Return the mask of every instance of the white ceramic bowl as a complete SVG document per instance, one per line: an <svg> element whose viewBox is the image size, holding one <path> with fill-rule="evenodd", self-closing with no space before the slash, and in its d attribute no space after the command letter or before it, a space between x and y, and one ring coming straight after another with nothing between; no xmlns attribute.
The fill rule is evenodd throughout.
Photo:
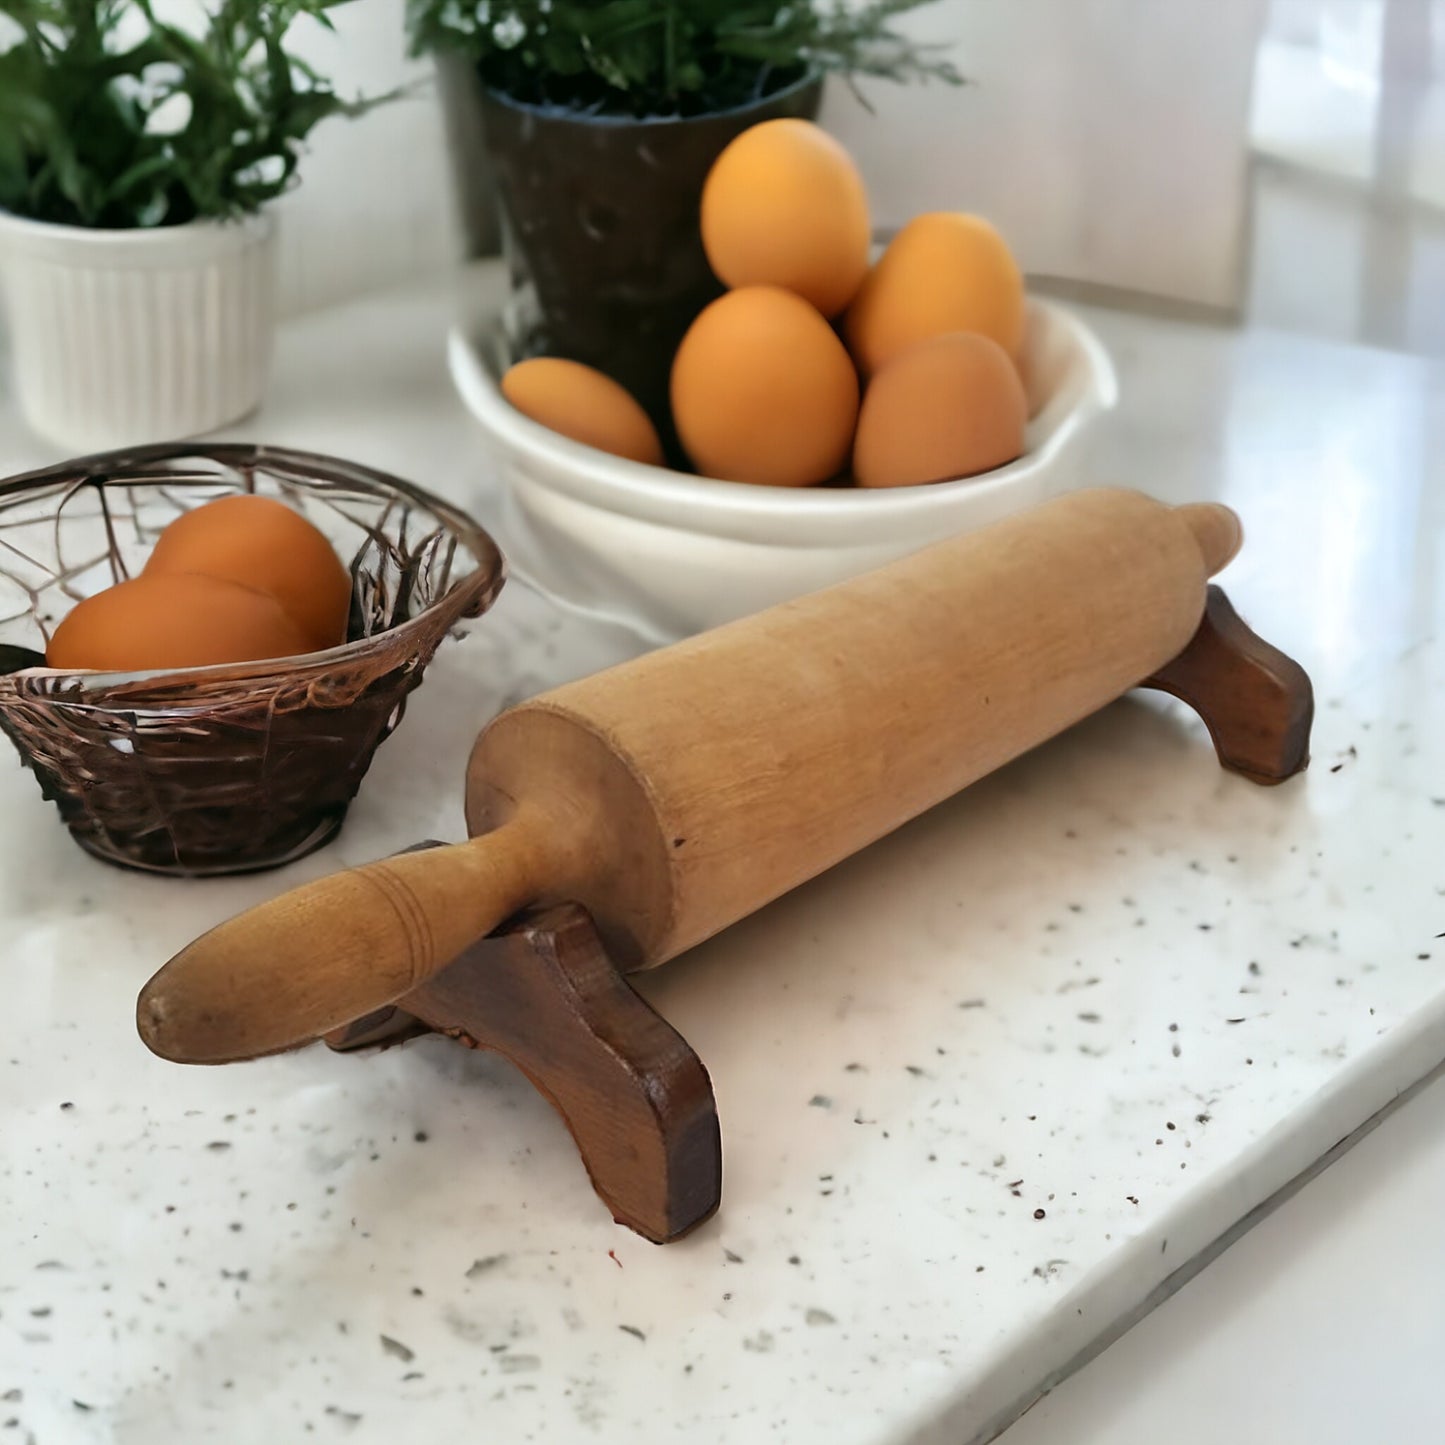
<svg viewBox="0 0 1445 1445"><path fill-rule="evenodd" d="M1031 419L1022 458L977 478L900 489L774 488L706 479L620 459L566 438L524 417L502 398L497 381L509 360L500 314L449 337L449 364L458 391L481 424L497 456L511 502L500 534L514 570L569 605L612 616L659 640L684 636L867 571L942 538L985 525L1079 485L1077 437L1087 421L1117 401L1115 373L1102 344L1080 319L1057 305L1031 299L1023 369L1028 380Z"/></svg>

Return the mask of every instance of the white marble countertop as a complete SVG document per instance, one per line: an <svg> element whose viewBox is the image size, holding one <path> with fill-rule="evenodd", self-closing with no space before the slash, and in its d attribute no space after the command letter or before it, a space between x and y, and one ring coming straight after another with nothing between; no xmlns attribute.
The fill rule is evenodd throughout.
<svg viewBox="0 0 1445 1445"><path fill-rule="evenodd" d="M1247 619L1311 668L1320 703L1311 773L1271 792L1220 773L1193 718L1160 700L1127 700L644 983L710 1067L722 1114L727 1175L721 1216L681 1244L657 1250L608 1221L557 1119L507 1065L432 1039L367 1059L314 1050L232 1069L182 1071L147 1056L132 1032L133 995L158 962L211 923L289 883L432 836L460 837L460 771L475 727L506 701L628 654L631 638L578 622L515 586L465 643L445 650L374 769L339 843L281 875L197 884L130 877L80 855L20 769L0 773L0 902L10 927L11 1032L0 1060L0 1199L11 1242L0 1270L0 1414L41 1444L407 1438L469 1429L502 1440L954 1442L986 1437L1154 1292L1164 1295L1229 1228L1445 1057L1440 898L1445 891L1445 678L1440 649L1445 370L1408 357L1093 311L1120 368L1125 404L1090 441L1095 475L1180 500L1220 496L1242 512L1251 540L1224 580ZM240 433L349 455L402 473L494 517L488 466L442 368L448 296L435 290L368 300L287 328L269 403ZM7 472L51 458L0 413L0 468Z"/></svg>
<svg viewBox="0 0 1445 1445"><path fill-rule="evenodd" d="M1359 1445L1364 1442L1440 1440L1445 1416L1439 1389L1439 1363L1445 1350L1445 1313L1440 1306L1440 1283L1445 1277L1445 1233L1438 1202L1445 1197L1445 1078L1386 1119L1378 1129L1256 1227L1137 1327L1054 1391L1001 1437L1001 1445L1135 1445L1167 1439L1171 1445L1295 1445Z"/></svg>

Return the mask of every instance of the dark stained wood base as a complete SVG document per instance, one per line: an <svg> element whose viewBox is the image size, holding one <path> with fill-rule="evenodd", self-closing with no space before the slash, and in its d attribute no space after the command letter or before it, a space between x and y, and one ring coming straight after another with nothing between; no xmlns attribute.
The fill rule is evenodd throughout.
<svg viewBox="0 0 1445 1445"><path fill-rule="evenodd" d="M585 909L570 903L522 918L477 944L397 1005L361 1019L326 1037L331 1048L344 1051L397 1043L428 1031L440 1032L469 1047L493 1050L513 1061L560 1113L574 1138L596 1191L618 1221L657 1244L677 1239L713 1215L721 1198L721 1151L719 1123L708 1073L686 1041L635 993L607 954Z"/></svg>
<svg viewBox="0 0 1445 1445"><path fill-rule="evenodd" d="M1209 729L1221 766L1261 785L1275 785L1307 768L1314 707L1311 681L1301 665L1256 635L1238 616L1221 587L1210 585L1203 619L1191 642L1177 658L1139 685L1172 694L1195 710Z"/></svg>

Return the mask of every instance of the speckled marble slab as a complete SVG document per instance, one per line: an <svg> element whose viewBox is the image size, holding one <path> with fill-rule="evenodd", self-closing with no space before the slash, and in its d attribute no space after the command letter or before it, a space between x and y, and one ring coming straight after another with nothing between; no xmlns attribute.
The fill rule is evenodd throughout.
<svg viewBox="0 0 1445 1445"><path fill-rule="evenodd" d="M1220 495L1244 513L1251 542L1224 580L1247 618L1312 668L1321 702L1311 772L1272 792L1220 773L1197 721L1160 697L1127 699L672 966L641 984L710 1066L725 1132L725 1199L720 1216L681 1244L657 1249L613 1225L595 1199L562 1124L508 1065L434 1039L363 1059L314 1049L241 1067L182 1071L146 1055L131 1025L134 993L159 961L213 922L289 884L430 836L461 837L461 770L475 726L506 702L627 655L637 643L514 587L467 641L444 652L377 765L338 844L278 876L190 884L124 875L80 855L18 767L0 772L0 883L9 1025L0 1060L0 1422L43 1445L473 1438L502 1441L955 1442L988 1438L1046 1383L1253 1210L1445 1057L1445 665L1442 661L1442 373L1403 357L1094 313L1124 376L1125 410L1093 443L1096 475L1180 499ZM294 326L284 336L276 400L248 431L391 465L495 515L495 500L440 369L445 297L382 298ZM6 416L0 443L10 470L39 459Z"/></svg>

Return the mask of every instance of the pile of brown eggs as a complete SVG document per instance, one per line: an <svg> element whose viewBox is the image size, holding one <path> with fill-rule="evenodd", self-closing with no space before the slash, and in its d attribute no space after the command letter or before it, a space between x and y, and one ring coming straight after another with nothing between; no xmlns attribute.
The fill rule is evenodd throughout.
<svg viewBox="0 0 1445 1445"><path fill-rule="evenodd" d="M300 514L276 499L244 494L217 499L180 516L162 532L141 574L80 601L59 623L45 653L48 665L57 669L119 671L181 668L248 662L294 656L339 646L345 641L352 589L351 577L324 534Z"/></svg>
<svg viewBox="0 0 1445 1445"><path fill-rule="evenodd" d="M708 259L728 292L701 311L681 342L671 368L670 398L675 429L698 474L736 482L795 487L843 481L870 488L904 486L978 475L1022 454L1028 407L1018 368L1026 324L1022 275L1000 233L977 215L939 212L919 215L901 230L872 265L867 194L855 163L839 143L810 122L784 118L749 128L723 151L708 176L701 203L701 232ZM560 358L535 358L513 366L502 379L503 394L523 414L572 438L634 461L660 465L664 453L644 409L621 386L596 370Z"/></svg>

